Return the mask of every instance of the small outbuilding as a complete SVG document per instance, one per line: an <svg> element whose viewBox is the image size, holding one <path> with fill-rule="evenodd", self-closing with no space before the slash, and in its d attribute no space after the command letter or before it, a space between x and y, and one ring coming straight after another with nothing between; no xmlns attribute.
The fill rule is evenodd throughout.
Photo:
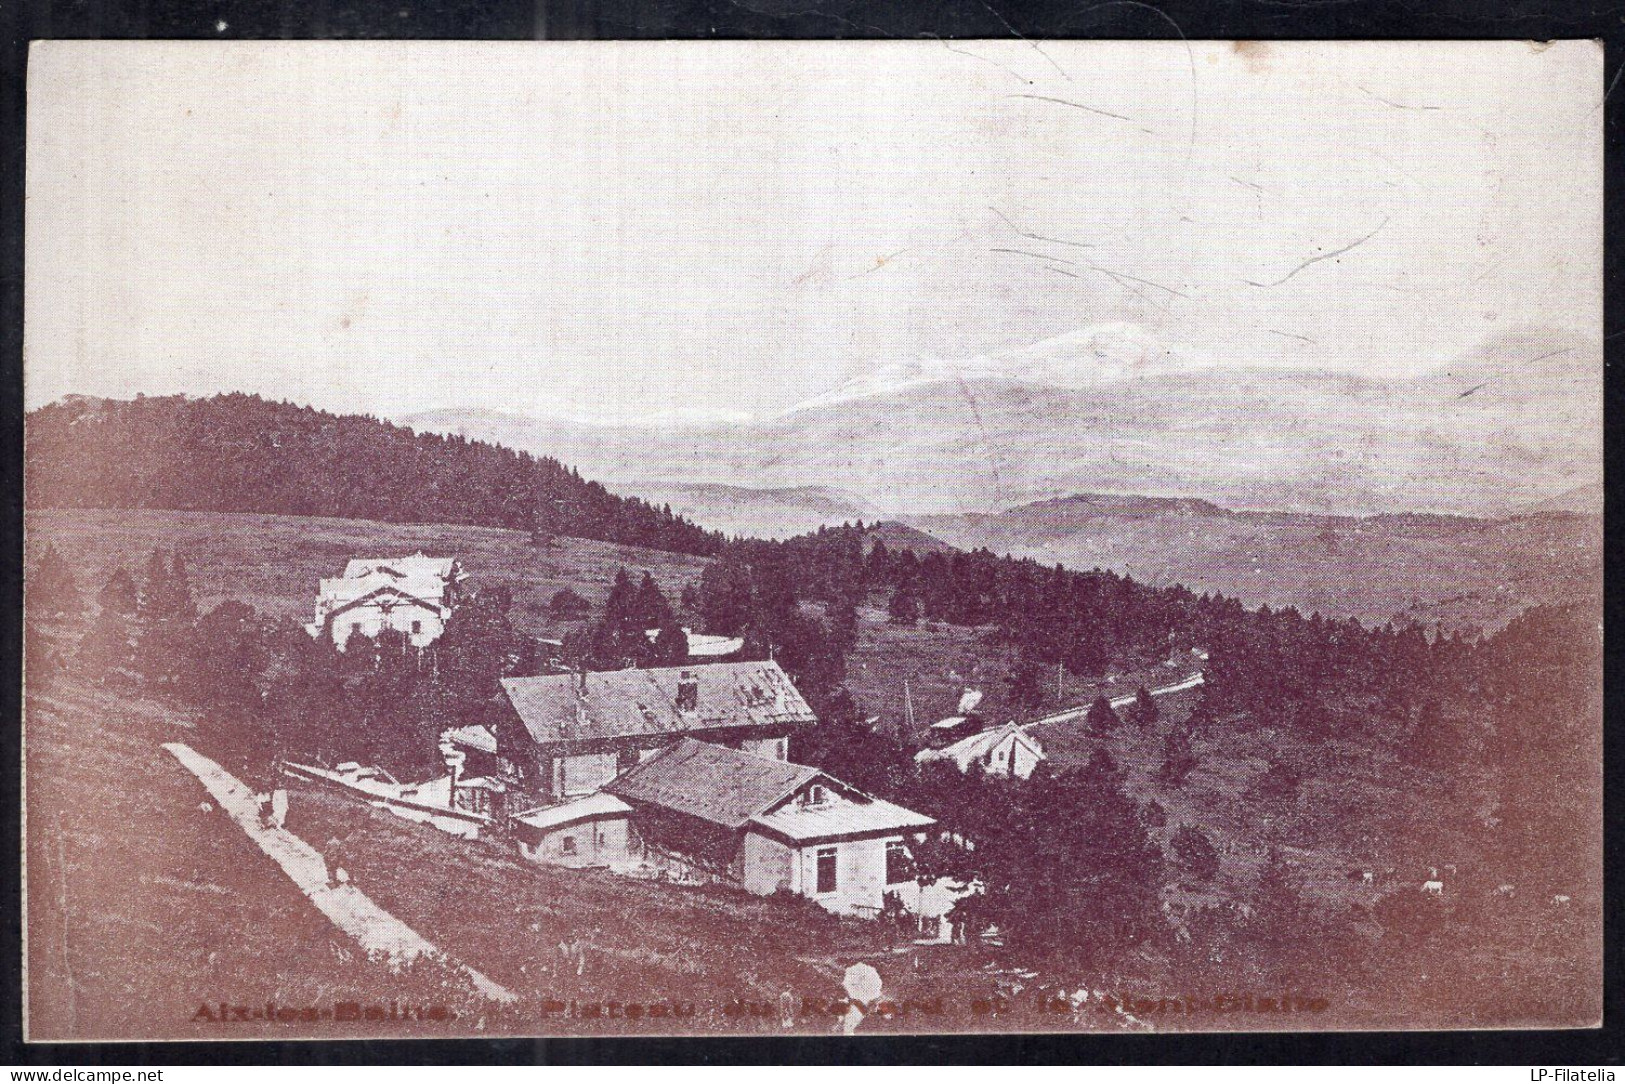
<svg viewBox="0 0 1625 1084"><path fill-rule="evenodd" d="M1024 779L1029 777L1046 756L1041 744L1020 726L1012 722L1001 728L985 730L943 747L923 749L916 754L917 762L949 761L962 772L968 772L974 764L988 774Z"/></svg>
<svg viewBox="0 0 1625 1084"><path fill-rule="evenodd" d="M630 858L628 817L631 807L611 794L598 793L569 803L542 808L518 814L511 819L511 829L522 855L533 861L573 867L601 867L617 868L627 865Z"/></svg>

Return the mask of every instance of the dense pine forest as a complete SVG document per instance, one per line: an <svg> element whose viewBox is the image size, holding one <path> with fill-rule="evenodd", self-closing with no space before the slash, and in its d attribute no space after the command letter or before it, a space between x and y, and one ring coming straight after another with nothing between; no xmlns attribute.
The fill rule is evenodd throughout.
<svg viewBox="0 0 1625 1084"><path fill-rule="evenodd" d="M439 523L514 528L700 555L716 552L723 538L638 499L618 497L559 462L460 437L423 434L368 416L338 415L251 395L230 394L198 399L177 396L118 401L71 397L29 413L25 428L27 502L30 508L138 508L356 518L395 523Z"/></svg>

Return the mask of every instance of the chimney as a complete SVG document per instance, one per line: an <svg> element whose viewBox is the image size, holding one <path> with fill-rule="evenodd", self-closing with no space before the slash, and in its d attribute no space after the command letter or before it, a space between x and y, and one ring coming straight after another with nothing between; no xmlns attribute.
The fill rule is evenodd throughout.
<svg viewBox="0 0 1625 1084"><path fill-rule="evenodd" d="M689 713L697 711L699 686L697 680L691 671L684 670L681 674L677 685L676 706L680 712Z"/></svg>

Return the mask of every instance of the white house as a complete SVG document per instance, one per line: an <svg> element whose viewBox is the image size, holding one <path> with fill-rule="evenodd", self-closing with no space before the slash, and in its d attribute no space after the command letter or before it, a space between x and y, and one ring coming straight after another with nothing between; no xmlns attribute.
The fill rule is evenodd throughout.
<svg viewBox="0 0 1625 1084"><path fill-rule="evenodd" d="M917 762L950 761L962 772L968 772L973 764L978 764L986 774L1026 779L1047 756L1040 743L1018 725L1012 722L1000 728L985 730L943 747L922 749L916 755Z"/></svg>
<svg viewBox="0 0 1625 1084"><path fill-rule="evenodd" d="M832 912L867 917L880 916L889 893L909 912L920 911L922 892L914 874L909 847L936 823L929 817L866 794L816 769L686 738L616 778L604 790L630 805L631 844L644 860L689 867L710 878L765 896L781 889L810 898Z"/></svg>
<svg viewBox="0 0 1625 1084"><path fill-rule="evenodd" d="M304 627L311 636L330 636L341 651L352 634L375 638L387 628L402 633L413 647L425 647L440 636L455 604L465 574L456 558L431 558L420 552L402 558L350 560L340 577L320 579L313 621Z"/></svg>

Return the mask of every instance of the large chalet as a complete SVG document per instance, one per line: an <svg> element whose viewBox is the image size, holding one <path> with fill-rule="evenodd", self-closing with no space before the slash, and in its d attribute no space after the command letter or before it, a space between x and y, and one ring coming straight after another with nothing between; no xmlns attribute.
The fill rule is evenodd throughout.
<svg viewBox="0 0 1625 1084"><path fill-rule="evenodd" d="M351 559L339 577L320 579L313 621L304 627L312 637L329 636L342 651L352 635L375 639L387 629L401 633L412 647L424 648L439 638L456 603L465 574L456 558L432 558L420 552L403 558Z"/></svg>
<svg viewBox="0 0 1625 1084"><path fill-rule="evenodd" d="M837 914L879 915L889 894L906 910L919 912L923 894L910 869L908 845L933 826L931 818L872 797L816 769L789 762L792 734L818 720L777 662L765 661L505 679L503 685L512 715L506 726L463 726L443 733L440 747L451 770L449 802L453 809L508 827L525 857L548 864L602 867L696 883L721 883L763 895L782 890L804 895Z"/></svg>
<svg viewBox="0 0 1625 1084"><path fill-rule="evenodd" d="M510 678L501 682L511 711L510 725L500 728L504 746L494 752L501 764L473 761L479 768L505 772L539 803L550 804L596 792L617 775L685 736L694 737L781 761L789 758L791 734L817 722L815 714L776 662L764 661ZM466 728L450 733L451 741L475 753L498 742L485 728Z"/></svg>

